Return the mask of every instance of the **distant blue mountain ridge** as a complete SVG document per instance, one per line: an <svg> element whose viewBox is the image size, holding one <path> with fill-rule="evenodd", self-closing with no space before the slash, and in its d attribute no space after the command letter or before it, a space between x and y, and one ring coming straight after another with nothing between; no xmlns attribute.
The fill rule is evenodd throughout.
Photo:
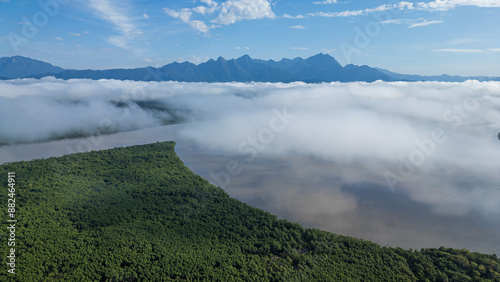
<svg viewBox="0 0 500 282"><path fill-rule="evenodd" d="M95 80L100 79L109 79L143 81L170 81L193 82L287 82L300 81L310 83L330 82L334 81L345 82L359 81L372 82L377 80L388 81L449 81L458 82L473 79L482 81L491 80L500 81L500 77L467 77L443 75L439 76L425 76L400 74L383 69L349 64L342 67L335 58L327 54L321 53L305 59L299 57L292 59L285 58L279 61L252 59L248 54L236 59L227 60L220 56L217 60L211 59L198 65L188 62L179 63L175 62L159 68L150 67L130 69L84 70L63 69L45 62L21 56L7 57L0 58L0 79L37 78L52 76L62 79L69 79L82 78Z"/></svg>
<svg viewBox="0 0 500 282"><path fill-rule="evenodd" d="M0 58L0 77L7 78L20 78L29 77L35 75L41 75L47 73L59 73L65 70L59 67L56 67L48 63L21 56L15 56L13 57L6 57Z"/></svg>

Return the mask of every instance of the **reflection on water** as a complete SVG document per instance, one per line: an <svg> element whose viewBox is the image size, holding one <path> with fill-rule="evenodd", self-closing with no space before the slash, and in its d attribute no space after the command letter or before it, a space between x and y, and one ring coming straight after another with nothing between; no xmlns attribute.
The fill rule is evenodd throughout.
<svg viewBox="0 0 500 282"><path fill-rule="evenodd" d="M193 141L182 139L177 132L183 125L173 125L97 137L49 142L45 143L0 147L0 163L45 158L79 152L173 140L177 142L176 152L186 165L196 173L215 184L222 186L231 196L251 205L268 211L290 221L297 222L307 227L314 227L340 234L366 239L385 245L419 249L425 247L441 247L467 248L474 251L500 254L500 221L497 217L489 219L471 212L461 216L447 216L433 213L427 205L413 201L401 190L392 191L377 181L372 172L309 157L293 155L274 157L260 156L250 162L242 156L222 154L204 149ZM235 173L229 174L227 168L229 162L239 164Z"/></svg>

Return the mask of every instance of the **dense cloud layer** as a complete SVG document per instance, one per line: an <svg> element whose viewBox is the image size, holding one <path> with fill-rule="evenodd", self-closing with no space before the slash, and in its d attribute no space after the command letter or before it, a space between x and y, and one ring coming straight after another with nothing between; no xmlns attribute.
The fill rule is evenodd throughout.
<svg viewBox="0 0 500 282"><path fill-rule="evenodd" d="M225 155L218 166L209 168L206 173L207 179L224 188L237 187L241 183L267 182L278 188L267 191L240 190L235 193L251 202L259 203L303 222L320 221L337 226L348 223L336 219L343 214L356 212L362 203L362 197L352 192L349 187L364 187L364 192L395 193L408 201L428 207L430 213L438 216L467 217L476 215L497 225L500 212L499 170L500 166L500 142L497 136L500 129L500 83L469 81L463 83L417 82L333 83L329 84L279 83L197 83L70 80L65 81L48 78L40 80L14 80L0 82L0 142L31 142L75 132L94 133L131 130L182 121L179 133L183 139L193 141L206 151ZM272 166L273 160L282 160L276 164L288 163L288 168L297 174L287 183L273 183L273 176L279 175L281 168ZM259 174L261 179L245 179Z"/></svg>

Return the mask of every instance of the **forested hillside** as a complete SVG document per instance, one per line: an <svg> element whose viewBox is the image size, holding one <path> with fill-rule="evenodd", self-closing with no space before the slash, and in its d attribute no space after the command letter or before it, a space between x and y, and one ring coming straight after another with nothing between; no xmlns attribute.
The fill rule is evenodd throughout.
<svg viewBox="0 0 500 282"><path fill-rule="evenodd" d="M1 190L0 199L3 206L0 251L3 263L0 272L0 281L161 281L178 280L201 281L464 281L500 281L500 262L496 255L487 255L445 248L416 251L384 247L367 241L338 235L314 229L306 229L231 198L221 189L212 185L185 167L174 151L174 142L166 142L147 145L70 155L62 157L0 165ZM15 274L8 273L7 257L12 246L8 246L9 230L7 204L8 198L15 198L15 241ZM15 174L15 195L9 196L8 171Z"/></svg>

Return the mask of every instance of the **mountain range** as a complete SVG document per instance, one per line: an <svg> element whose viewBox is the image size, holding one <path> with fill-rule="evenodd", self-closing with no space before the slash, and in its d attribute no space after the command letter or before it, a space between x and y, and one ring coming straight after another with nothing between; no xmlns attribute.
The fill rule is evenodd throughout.
<svg viewBox="0 0 500 282"><path fill-rule="evenodd" d="M64 69L45 62L21 56L7 57L0 58L0 79L33 78L40 78L50 76L62 79L84 78L89 79L110 79L144 81L171 81L194 82L284 82L302 81L309 83L330 82L335 81L344 82L361 81L372 82L377 80L388 81L449 81L458 82L473 79L482 81L491 80L500 81L500 77L467 77L443 75L439 76L427 76L400 74L383 69L371 67L366 65L360 66L350 64L343 66L332 56L321 53L305 59L298 57L294 59L283 58L281 61L252 59L248 54L236 59L227 60L220 56L217 60L210 59L206 62L197 65L189 62L178 63L178 62L171 63L159 68L149 67L130 69L85 70Z"/></svg>

